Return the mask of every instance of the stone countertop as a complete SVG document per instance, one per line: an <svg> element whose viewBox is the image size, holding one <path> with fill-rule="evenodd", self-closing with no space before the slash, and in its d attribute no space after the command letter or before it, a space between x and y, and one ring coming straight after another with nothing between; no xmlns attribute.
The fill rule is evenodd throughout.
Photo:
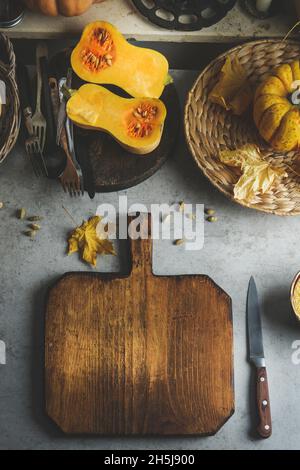
<svg viewBox="0 0 300 470"><path fill-rule="evenodd" d="M238 4L231 10L225 18L214 26L197 31L189 32L170 31L156 26L144 19L129 0L108 0L102 4L95 5L86 13L80 17L68 18L60 17L52 18L26 11L24 20L17 26L10 30L1 30L15 38L56 38L79 35L85 25L97 19L102 19L114 23L126 37L146 41L201 42L229 42L259 38L283 38L295 22L295 18L291 18L287 15L282 15L264 20L258 20L246 14Z"/></svg>
<svg viewBox="0 0 300 470"><path fill-rule="evenodd" d="M0 366L0 449L161 449L191 450L196 449L299 449L300 415L299 410L300 366L292 363L293 343L300 340L300 328L292 315L289 303L289 289L293 276L300 268L299 243L299 217L282 218L244 208L230 201L215 189L196 167L181 136L181 142L173 156L154 176L136 187L117 193L97 195L92 202L87 195L82 199L73 199L63 193L57 181L34 178L22 148L18 146L1 166L0 177L0 199L5 205L0 211L0 254L1 260L0 319L0 340L7 344L7 364ZM127 194L129 204L139 202L147 204L180 201L204 204L217 210L218 222L213 224L205 223L205 247L199 252L187 252L183 246L176 247L169 241L155 241L153 267L155 274L179 274L206 273L231 296L233 301L235 380L236 405L235 414L214 437L135 438L67 437L45 416L43 393L43 350L44 300L48 286L66 271L90 270L76 256L66 257L66 238L73 225L62 209L63 204L78 222L94 214L99 204L106 202L118 206L118 196ZM251 368L246 357L246 318L245 313L247 286L251 274L256 278L263 312L262 318L265 350L269 377L273 422L273 436L267 440L256 439L255 431L255 416L250 407L250 395L254 400L254 388L250 387ZM18 207L26 207L30 213L44 215L42 229L34 243L23 235L25 224L14 216ZM197 73L177 71L174 75L182 103ZM99 261L98 271L119 270L119 258L107 256Z"/></svg>

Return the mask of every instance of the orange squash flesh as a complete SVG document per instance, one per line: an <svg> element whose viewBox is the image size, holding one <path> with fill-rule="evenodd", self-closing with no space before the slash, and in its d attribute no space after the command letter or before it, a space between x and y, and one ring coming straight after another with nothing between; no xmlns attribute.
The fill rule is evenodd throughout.
<svg viewBox="0 0 300 470"><path fill-rule="evenodd" d="M118 30L112 24L102 21L97 21L86 26L84 30L80 41L72 52L71 61L72 67L76 74L83 80L87 82L101 84L113 84L123 89L130 95L134 97L147 97L160 98L168 79L168 75L169 65L167 60L163 55L156 51L135 46L129 44Z"/></svg>
<svg viewBox="0 0 300 470"><path fill-rule="evenodd" d="M123 98L118 96L101 86L93 84L85 84L79 90L74 92L67 103L67 115L77 126L93 130L99 130L107 132L125 148L133 153L143 155L152 152L159 144L161 140L165 118L167 113L165 105L161 100L153 98Z"/></svg>

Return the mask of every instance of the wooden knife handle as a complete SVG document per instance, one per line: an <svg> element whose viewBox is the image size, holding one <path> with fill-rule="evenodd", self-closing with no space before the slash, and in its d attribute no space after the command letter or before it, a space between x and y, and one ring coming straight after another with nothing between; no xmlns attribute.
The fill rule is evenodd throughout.
<svg viewBox="0 0 300 470"><path fill-rule="evenodd" d="M269 396L269 392L267 374L265 367L257 368L257 402L259 417L259 424L257 429L260 436L264 438L270 437L272 433L272 428L271 413Z"/></svg>

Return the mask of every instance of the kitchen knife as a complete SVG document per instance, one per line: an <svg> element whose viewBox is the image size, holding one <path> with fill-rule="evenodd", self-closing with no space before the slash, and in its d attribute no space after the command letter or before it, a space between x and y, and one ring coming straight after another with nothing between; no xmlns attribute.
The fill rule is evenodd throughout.
<svg viewBox="0 0 300 470"><path fill-rule="evenodd" d="M248 333L249 359L251 363L253 363L256 369L256 394L259 419L258 432L261 437L266 438L270 437L272 433L272 428L270 404L269 395L267 375L265 362L260 311L256 285L253 277L252 276L249 282L247 301L247 325Z"/></svg>
<svg viewBox="0 0 300 470"><path fill-rule="evenodd" d="M66 103L65 99L63 95L63 87L66 86L67 88L71 88L72 82L72 69L68 67L67 75L66 77L62 77L59 81L58 83L59 87L60 105L58 116L57 129L57 134L56 139L57 145L59 145L61 136L62 130L65 126L66 121L67 117L66 108Z"/></svg>
<svg viewBox="0 0 300 470"><path fill-rule="evenodd" d="M63 95L62 89L64 85L65 85L67 81L67 77L64 77L60 79L58 83L59 91L60 105L58 113L57 124L57 130L56 141L57 145L60 145L62 131L65 125L66 117L66 104L64 100Z"/></svg>
<svg viewBox="0 0 300 470"><path fill-rule="evenodd" d="M46 55L40 58L40 67L42 79L43 107L43 113L45 117L47 124L46 143L48 151L54 149L55 139L55 132L53 112L52 107L50 90L49 83L48 63L48 59Z"/></svg>

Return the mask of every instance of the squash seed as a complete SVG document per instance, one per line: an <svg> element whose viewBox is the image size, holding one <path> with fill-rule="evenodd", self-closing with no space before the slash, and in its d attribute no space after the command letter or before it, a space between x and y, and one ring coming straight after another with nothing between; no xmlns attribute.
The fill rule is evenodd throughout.
<svg viewBox="0 0 300 470"><path fill-rule="evenodd" d="M3 202L0 202L0 208L1 210L4 206Z"/></svg>
<svg viewBox="0 0 300 470"><path fill-rule="evenodd" d="M175 240L174 243L175 246L179 246L185 243L185 240L183 239L177 239L179 240Z"/></svg>
<svg viewBox="0 0 300 470"><path fill-rule="evenodd" d="M24 233L26 236L31 238L31 239L35 238L37 232L34 230L28 230L30 231L25 231Z"/></svg>
<svg viewBox="0 0 300 470"><path fill-rule="evenodd" d="M185 205L184 201L181 201L179 204L179 211L182 212L184 211Z"/></svg>
<svg viewBox="0 0 300 470"><path fill-rule="evenodd" d="M211 216L207 218L207 221L213 223L213 222L217 222L218 218L217 220L217 217Z"/></svg>
<svg viewBox="0 0 300 470"><path fill-rule="evenodd" d="M35 222L42 221L43 219L43 217L39 216L29 216L27 220L31 222Z"/></svg>
<svg viewBox="0 0 300 470"><path fill-rule="evenodd" d="M19 209L18 209L17 213L17 217L20 219L24 219L26 216L26 210L25 208L21 208Z"/></svg>
<svg viewBox="0 0 300 470"><path fill-rule="evenodd" d="M41 226L35 223L30 224L29 226L33 231L37 231L41 229Z"/></svg>
<svg viewBox="0 0 300 470"><path fill-rule="evenodd" d="M217 212L213 209L208 209L210 208L206 209L205 208L205 213L208 215L213 215Z"/></svg>

